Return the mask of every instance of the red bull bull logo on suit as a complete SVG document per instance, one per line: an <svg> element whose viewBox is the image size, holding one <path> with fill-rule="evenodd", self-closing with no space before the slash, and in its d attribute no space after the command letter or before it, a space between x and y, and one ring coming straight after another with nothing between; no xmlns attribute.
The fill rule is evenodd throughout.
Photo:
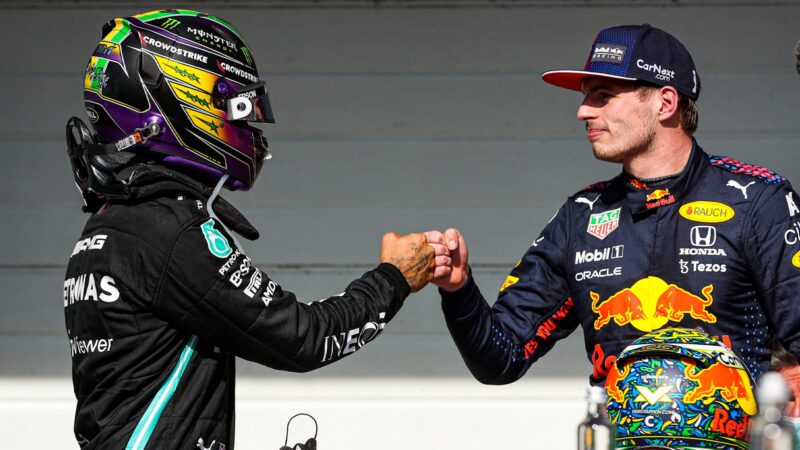
<svg viewBox="0 0 800 450"><path fill-rule="evenodd" d="M597 293L589 291L592 311L598 316L593 325L595 329L599 330L613 321L618 326L631 325L640 331L649 332L661 328L669 322L680 322L687 316L709 323L715 323L717 320L715 315L708 311L708 307L713 303L713 285L710 284L702 288L700 297L674 284L669 284L657 277L650 276L636 282L633 286L621 290L604 299Z"/></svg>

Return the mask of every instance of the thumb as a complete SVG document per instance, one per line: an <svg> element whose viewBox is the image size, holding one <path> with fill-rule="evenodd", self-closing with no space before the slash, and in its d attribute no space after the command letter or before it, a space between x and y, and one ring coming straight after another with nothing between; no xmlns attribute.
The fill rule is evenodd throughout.
<svg viewBox="0 0 800 450"><path fill-rule="evenodd" d="M448 249L453 250L457 249L459 245L464 241L461 238L461 234L459 230L455 228L448 228L444 233L445 239Z"/></svg>

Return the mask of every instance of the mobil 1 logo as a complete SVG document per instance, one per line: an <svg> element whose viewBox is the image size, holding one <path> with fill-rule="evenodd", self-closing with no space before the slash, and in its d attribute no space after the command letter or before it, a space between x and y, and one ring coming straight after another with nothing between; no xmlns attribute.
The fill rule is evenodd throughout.
<svg viewBox="0 0 800 450"><path fill-rule="evenodd" d="M608 247L591 251L583 250L575 253L575 264L578 265L586 263L603 261L623 258L624 254L624 245L618 245L616 246Z"/></svg>

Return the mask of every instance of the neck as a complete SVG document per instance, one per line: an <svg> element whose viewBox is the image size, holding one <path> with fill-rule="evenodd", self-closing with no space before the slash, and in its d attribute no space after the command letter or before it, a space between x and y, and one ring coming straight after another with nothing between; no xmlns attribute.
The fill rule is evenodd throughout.
<svg viewBox="0 0 800 450"><path fill-rule="evenodd" d="M647 179L664 177L679 173L687 164L692 148L692 137L681 132L678 136L671 136L667 139L655 139L651 147L622 164L627 173L638 179Z"/></svg>

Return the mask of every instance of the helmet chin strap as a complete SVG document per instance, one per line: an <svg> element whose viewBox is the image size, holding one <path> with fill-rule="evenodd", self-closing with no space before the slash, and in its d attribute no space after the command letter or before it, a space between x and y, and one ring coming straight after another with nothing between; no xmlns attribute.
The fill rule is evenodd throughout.
<svg viewBox="0 0 800 450"><path fill-rule="evenodd" d="M224 221L220 220L215 213L213 209L213 204L216 199L229 176L228 174L224 174L217 183L211 194L208 199L206 204L206 208L208 212L210 217L211 217L221 224L232 238L237 248L242 249L241 245L236 238L235 234L228 228Z"/></svg>
<svg viewBox="0 0 800 450"><path fill-rule="evenodd" d="M226 181L229 176L228 174L224 174L217 183L211 194L208 199L206 206L210 216L215 219L219 220L213 210L213 203L219 194Z"/></svg>

